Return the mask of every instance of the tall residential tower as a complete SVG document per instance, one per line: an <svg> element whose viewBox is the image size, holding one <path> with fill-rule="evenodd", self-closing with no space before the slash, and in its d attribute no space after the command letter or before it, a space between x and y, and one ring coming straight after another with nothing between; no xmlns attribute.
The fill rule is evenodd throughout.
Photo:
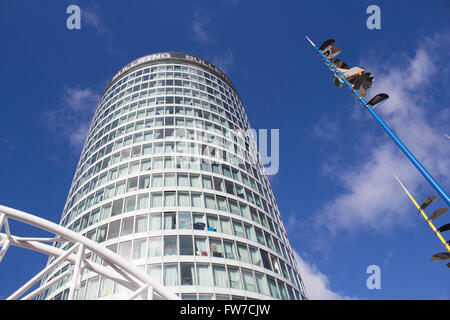
<svg viewBox="0 0 450 320"><path fill-rule="evenodd" d="M250 127L243 105L233 85L223 72L203 59L182 53L165 52L146 56L132 62L120 70L109 83L98 104L71 186L60 224L97 242L124 257L185 299L306 299L305 289L272 191L257 152L256 143L249 135L244 134ZM124 287L94 273L85 271L76 297L80 299L120 298L127 291ZM39 299L66 299L68 283L59 283L44 292ZM44 279L43 283L68 266L63 264ZM57 246L64 248L67 244L61 243Z"/></svg>

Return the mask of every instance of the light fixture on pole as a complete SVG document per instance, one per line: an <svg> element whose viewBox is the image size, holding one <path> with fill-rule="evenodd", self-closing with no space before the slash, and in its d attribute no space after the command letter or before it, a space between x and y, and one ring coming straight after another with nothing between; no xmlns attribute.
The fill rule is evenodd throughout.
<svg viewBox="0 0 450 320"><path fill-rule="evenodd" d="M389 96L384 93L376 94L368 103L365 99L365 96L368 92L373 82L373 77L361 67L357 67L349 68L348 65L336 57L341 51L340 49L333 47L336 41L332 39L326 40L319 48L306 36L307 39L321 58L334 74L334 82L336 86L341 87L346 84L368 112L369 112L388 134L418 170L432 186L445 202L450 206L450 197L430 174L387 125L378 115L374 110L375 106L386 100Z"/></svg>
<svg viewBox="0 0 450 320"><path fill-rule="evenodd" d="M411 200L427 223L449 252L438 253L432 256L431 261L438 261L450 259L450 241L446 241L440 233L450 230L450 224L446 224L438 228L435 227L432 221L449 210L446 208L442 208L435 210L429 217L424 211L438 196L431 196L425 199L423 203L419 207L419 205L403 184L397 176L395 177L405 192ZM450 261L447 265L450 269Z"/></svg>

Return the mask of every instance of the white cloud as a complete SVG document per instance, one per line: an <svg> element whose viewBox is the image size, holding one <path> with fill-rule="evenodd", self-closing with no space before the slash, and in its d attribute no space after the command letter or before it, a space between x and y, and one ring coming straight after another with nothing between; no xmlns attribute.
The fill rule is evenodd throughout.
<svg viewBox="0 0 450 320"><path fill-rule="evenodd" d="M318 123L313 126L312 133L314 136L320 139L326 140L330 140L335 139L338 133L339 127L338 123L335 119L330 119L330 117L326 115L320 119Z"/></svg>
<svg viewBox="0 0 450 320"><path fill-rule="evenodd" d="M226 74L229 75L234 62L234 58L233 54L229 48L227 51L222 54L218 55L214 55L212 62L215 65L220 69Z"/></svg>
<svg viewBox="0 0 450 320"><path fill-rule="evenodd" d="M106 39L106 46L109 53L116 53L117 51L112 48L112 34L110 30L106 26L102 18L101 11L97 3L91 2L87 7L81 7L81 21L82 27L86 26L94 28L99 35Z"/></svg>
<svg viewBox="0 0 450 320"><path fill-rule="evenodd" d="M195 9L193 15L194 15L194 19L192 23L192 30L194 34L194 39L199 42L203 44L211 43L213 40L206 30L209 23L211 19L211 15L207 12L203 10L197 9Z"/></svg>
<svg viewBox="0 0 450 320"><path fill-rule="evenodd" d="M436 179L448 183L450 179L450 165L447 161L450 155L450 151L443 138L443 133L448 122L444 113L438 113L446 107L437 106L432 93L436 86L442 85L442 77L438 71L442 61L446 63L446 49L450 42L448 38L437 35L432 39L423 39L413 52L413 56L403 56L401 61L366 62L362 64L375 75L375 81L371 93L387 92L391 98L376 110L381 116ZM428 186L426 181L394 144L394 143L377 124L378 134L384 135L382 139L358 131L359 141L358 152L365 155L346 159L351 165L340 164L332 169L328 168L327 173L334 176L344 191L323 206L316 216L317 226L327 226L329 230L352 229L363 226L385 231L396 224L405 223L406 216L410 216L412 209L407 198L392 175L397 174L413 193L419 190L436 193ZM367 120L360 117L349 121L370 121L371 126L377 125L371 116ZM419 201L429 194L419 193L417 197Z"/></svg>
<svg viewBox="0 0 450 320"><path fill-rule="evenodd" d="M102 20L99 12L98 5L94 3L92 3L87 7L85 7L81 8L81 17L82 23L92 27L95 28L98 33L101 34L107 33L107 30Z"/></svg>
<svg viewBox="0 0 450 320"><path fill-rule="evenodd" d="M330 289L330 284L327 276L320 272L314 264L309 264L304 260L300 256L295 250L294 252L294 256L300 269L301 277L304 283L309 300L338 300L351 299L350 297L342 295L342 294L335 292Z"/></svg>
<svg viewBox="0 0 450 320"><path fill-rule="evenodd" d="M41 115L41 117L44 123L49 129L52 134L56 134L57 137L66 141L78 151L82 146L86 138L93 113L96 107L99 98L100 97L89 88L80 89L76 88L69 88L65 87L62 94L60 107L44 111Z"/></svg>

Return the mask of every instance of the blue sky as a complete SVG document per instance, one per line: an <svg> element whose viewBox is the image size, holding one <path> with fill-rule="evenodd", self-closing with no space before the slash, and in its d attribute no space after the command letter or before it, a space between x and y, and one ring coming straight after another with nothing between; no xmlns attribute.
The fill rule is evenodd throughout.
<svg viewBox="0 0 450 320"><path fill-rule="evenodd" d="M375 75L375 83L368 97L380 92L387 92L392 99L376 109L447 191L450 186L450 141L444 135L450 133L449 91L450 5L448 1L340 1L288 2L227 0L219 1L34 1L6 0L0 2L0 33L3 45L0 54L2 124L0 128L0 204L19 209L58 222L62 211L96 101L110 79L120 68L136 58L153 52L178 51L190 53L206 59L219 66L227 73L239 92L253 128L280 128L280 171L270 178L292 245L297 254L311 298L340 299L450 299L450 274L444 263L428 261L433 254L444 250L393 178L396 173L419 201L435 192L397 149L378 125L355 101L347 90L334 88L331 75L303 37L307 33L317 44L333 37L342 51L340 58L350 65L362 65ZM45 265L46 256L12 247L0 265L0 297L4 298L18 288ZM366 7L376 3L381 9L381 30L369 30L366 26ZM82 13L81 30L68 30L66 8L72 4L79 5ZM368 290L366 268L377 264L381 271L381 290ZM41 234L32 228L11 222L13 234L25 236ZM439 198L430 210L446 206ZM448 214L436 222L440 225L449 221Z"/></svg>

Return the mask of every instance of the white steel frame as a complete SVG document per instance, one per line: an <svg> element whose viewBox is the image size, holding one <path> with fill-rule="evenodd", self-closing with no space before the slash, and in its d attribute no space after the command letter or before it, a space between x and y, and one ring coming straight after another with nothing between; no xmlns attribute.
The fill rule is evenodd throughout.
<svg viewBox="0 0 450 320"><path fill-rule="evenodd" d="M34 215L11 208L0 205L0 263L10 246L17 246L49 255L57 258L53 261L15 292L6 299L13 300L20 298L24 300L32 299L66 276L72 275L69 286L68 300L75 298L82 279L84 268L88 269L122 285L133 292L127 299L132 300L138 298L149 300L156 298L175 300L181 299L175 293L154 280L147 274L117 254L93 241L79 234L57 224ZM54 238L25 238L12 235L7 219L13 219L55 234ZM30 293L24 296L43 276L64 261L70 262L73 266ZM88 260L85 256L86 249L103 259L109 266L104 266L93 261ZM60 249L44 242L72 242L73 246L66 250ZM1 232L4 226L5 233Z"/></svg>

